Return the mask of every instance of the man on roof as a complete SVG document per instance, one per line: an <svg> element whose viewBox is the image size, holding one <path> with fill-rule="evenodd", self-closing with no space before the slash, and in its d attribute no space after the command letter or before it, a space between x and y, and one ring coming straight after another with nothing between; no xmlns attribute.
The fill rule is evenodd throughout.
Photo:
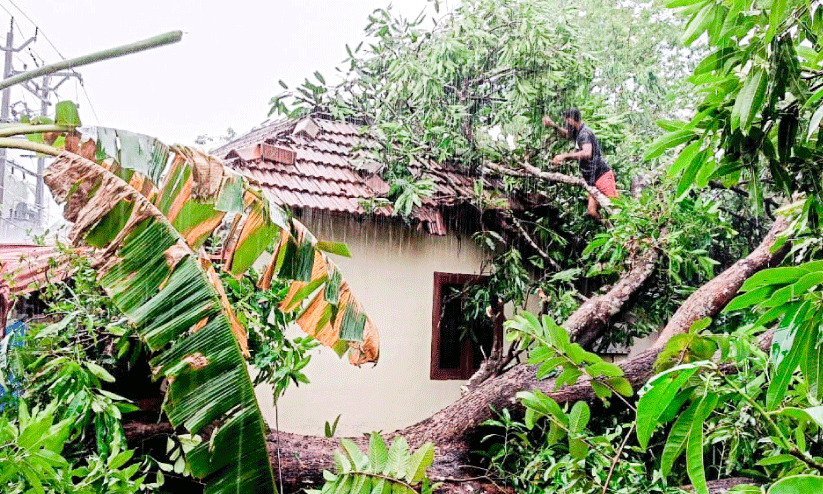
<svg viewBox="0 0 823 494"><path fill-rule="evenodd" d="M576 143L576 150L558 155L553 158L552 163L555 166L566 160L577 160L581 174L588 185L594 186L606 196L611 198L618 197L614 174L612 170L603 158L600 145L592 130L582 122L580 113L577 108L568 108L561 113L566 127L559 126L548 116L544 116L542 120L544 126L552 128L560 135ZM600 221L599 205L593 195L589 194L588 199L588 214Z"/></svg>

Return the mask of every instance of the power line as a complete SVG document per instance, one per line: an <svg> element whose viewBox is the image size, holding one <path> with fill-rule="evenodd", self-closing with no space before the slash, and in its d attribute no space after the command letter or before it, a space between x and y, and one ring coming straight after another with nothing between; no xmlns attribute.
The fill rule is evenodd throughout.
<svg viewBox="0 0 823 494"><path fill-rule="evenodd" d="M44 38L48 43L60 57L61 59L65 60L65 58L42 29L15 3L14 0L7 0L40 32L41 32Z"/></svg>
<svg viewBox="0 0 823 494"><path fill-rule="evenodd" d="M96 112L93 104L85 87L84 81L81 79L79 82L80 87L82 90L86 98L86 100L89 104L89 107L97 123L100 124L100 119ZM75 84L79 83L75 80Z"/></svg>
<svg viewBox="0 0 823 494"><path fill-rule="evenodd" d="M51 40L43 29L30 17L12 0L6 0L12 5L30 22L43 37L55 52L63 61L67 58L63 55ZM80 77L80 86L89 105L89 107L97 122L101 122L97 114L92 101L85 86L84 81ZM40 66L35 57L35 55L43 62L44 58L29 48L31 56L34 61L36 66ZM10 16L14 17L12 13L4 6L0 3L0 8L6 11ZM74 69L70 69L72 73L79 75ZM20 29L18 25L18 30Z"/></svg>

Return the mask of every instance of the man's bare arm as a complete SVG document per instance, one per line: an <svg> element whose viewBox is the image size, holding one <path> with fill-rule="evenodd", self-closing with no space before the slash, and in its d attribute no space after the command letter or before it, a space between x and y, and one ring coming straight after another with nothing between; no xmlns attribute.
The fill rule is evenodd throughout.
<svg viewBox="0 0 823 494"><path fill-rule="evenodd" d="M552 161L554 165L558 165L563 161L570 160L589 159L592 157L592 153L593 149L592 144L587 142L582 147L579 151L575 151L566 153L562 153L554 157Z"/></svg>
<svg viewBox="0 0 823 494"><path fill-rule="evenodd" d="M554 121L548 116L544 116L542 120L544 126L552 128L559 134L564 138L568 138L568 130L554 123Z"/></svg>

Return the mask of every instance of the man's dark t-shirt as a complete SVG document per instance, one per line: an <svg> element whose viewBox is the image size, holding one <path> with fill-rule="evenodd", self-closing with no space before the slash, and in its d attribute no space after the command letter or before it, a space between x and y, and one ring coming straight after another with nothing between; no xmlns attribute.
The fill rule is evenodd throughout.
<svg viewBox="0 0 823 494"><path fill-rule="evenodd" d="M580 171L587 184L593 186L597 180L605 173L611 170L611 169L602 157L602 151L598 141L591 129L585 124L581 126L576 139L577 148L582 149L584 144L590 143L592 147L592 157L589 159L579 159L579 165Z"/></svg>

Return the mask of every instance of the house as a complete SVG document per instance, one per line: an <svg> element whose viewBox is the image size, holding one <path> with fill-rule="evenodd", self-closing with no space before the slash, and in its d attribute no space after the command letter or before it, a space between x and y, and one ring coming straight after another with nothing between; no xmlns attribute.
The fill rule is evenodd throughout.
<svg viewBox="0 0 823 494"><path fill-rule="evenodd" d="M257 185L270 200L287 207L320 239L347 243L353 257L334 259L381 335L380 364L360 368L348 366L327 349L316 350L306 372L312 384L289 388L278 403L279 428L294 433L322 434L325 422L333 423L339 414L338 435L353 435L376 430L389 431L418 422L460 397L460 388L482 360L479 346L460 336L463 315L451 289L480 280L488 268L488 257L470 237L480 228L476 209L470 205L478 179L488 194L501 187L495 179L469 175L453 165L413 163L411 173L435 182L434 195L424 199L408 221L392 214L391 206L377 200L389 192L389 186L378 174L381 165L369 159L368 148L382 144L362 134L360 125L315 115L299 121L280 121L264 125L211 152ZM270 393L260 388L259 401L271 425L276 421ZM486 329L480 343L489 345L492 334Z"/></svg>

